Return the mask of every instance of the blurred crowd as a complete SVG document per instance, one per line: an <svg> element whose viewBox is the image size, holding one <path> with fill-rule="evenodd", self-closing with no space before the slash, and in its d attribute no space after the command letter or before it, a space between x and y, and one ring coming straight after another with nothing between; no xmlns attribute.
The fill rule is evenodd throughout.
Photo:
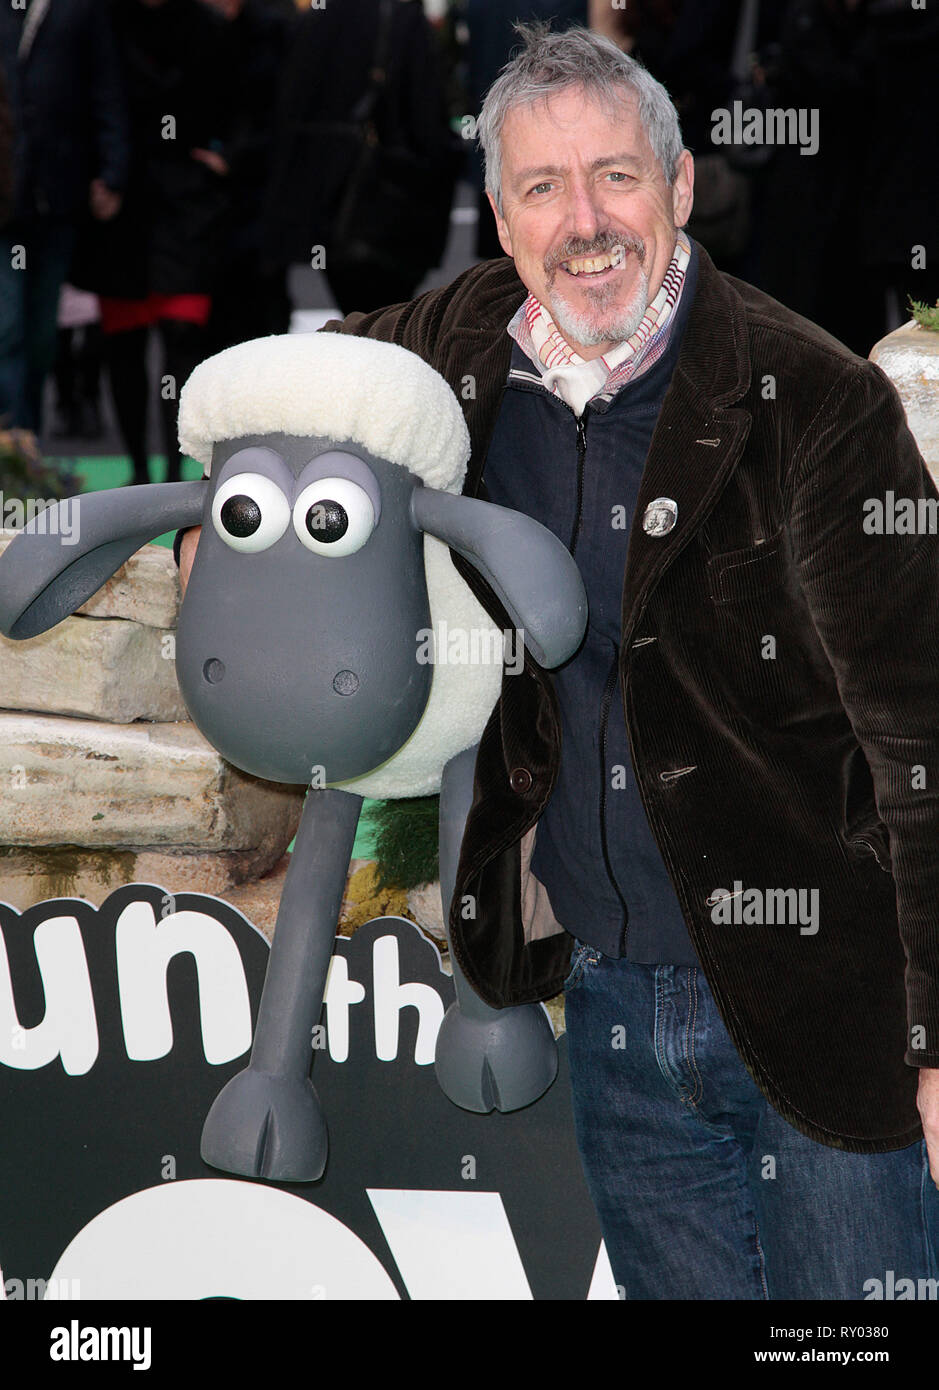
<svg viewBox="0 0 939 1390"><path fill-rule="evenodd" d="M6 0L0 17L0 424L93 439L100 431L99 393L105 373L134 481L147 482L147 409L159 398L170 478L180 477L174 427L179 389L198 360L240 340L289 330L288 268L301 263L322 271L343 314L409 299L444 254L458 179L474 184L479 209L475 251L480 258L502 254L483 190L472 117L513 46L515 19L549 18L556 28L589 23L639 59L666 85L679 110L685 141L696 157L696 207L690 228L721 268L756 284L866 356L876 339L908 317L908 300L939 300L935 101L931 88L939 46L939 8L898 0L412 0L18 0ZM714 111L790 108L817 113L818 150L807 156L798 144L714 143ZM43 422L44 381L53 373L55 420ZM148 379L156 334L163 363L157 383Z"/></svg>

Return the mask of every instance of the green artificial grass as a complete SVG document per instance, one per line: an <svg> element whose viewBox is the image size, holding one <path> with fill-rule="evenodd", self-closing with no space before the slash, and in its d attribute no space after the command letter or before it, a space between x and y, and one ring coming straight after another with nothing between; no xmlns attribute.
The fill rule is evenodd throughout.
<svg viewBox="0 0 939 1390"><path fill-rule="evenodd" d="M918 324L927 329L934 331L939 331L939 302L932 307L924 302L909 299L909 309Z"/></svg>
<svg viewBox="0 0 939 1390"><path fill-rule="evenodd" d="M104 456L89 458L47 460L80 475L82 492L101 491L125 485L132 481L132 466L127 456ZM148 462L151 481L161 482L166 480L166 458L161 455L150 455ZM183 459L182 472L182 481L199 480L203 474L203 466L188 457ZM154 539L154 543L172 547L175 532L170 532Z"/></svg>
<svg viewBox="0 0 939 1390"><path fill-rule="evenodd" d="M379 889L390 888L410 889L438 879L438 833L439 799L436 795L377 802L371 817L375 830L375 856Z"/></svg>

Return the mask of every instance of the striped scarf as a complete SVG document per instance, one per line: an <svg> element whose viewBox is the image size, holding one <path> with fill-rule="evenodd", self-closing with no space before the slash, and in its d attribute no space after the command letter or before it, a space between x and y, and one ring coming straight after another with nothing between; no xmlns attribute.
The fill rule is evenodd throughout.
<svg viewBox="0 0 939 1390"><path fill-rule="evenodd" d="M548 310L531 293L508 326L508 331L540 369L545 387L562 397L579 416L588 401L601 394L608 399L627 382L649 368L665 350L690 256L690 245L684 232L678 228L675 250L659 290L634 333L605 354L587 362L574 351L555 324Z"/></svg>

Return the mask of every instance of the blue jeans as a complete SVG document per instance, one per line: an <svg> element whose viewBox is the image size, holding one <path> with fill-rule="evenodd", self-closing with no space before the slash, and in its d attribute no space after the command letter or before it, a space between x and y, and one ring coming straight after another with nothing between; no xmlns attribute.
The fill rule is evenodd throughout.
<svg viewBox="0 0 939 1390"><path fill-rule="evenodd" d="M566 1014L576 1132L585 1174L598 1214L616 1282L627 1299L844 1299L936 1297L938 1268L939 1194L928 1175L924 1142L894 1152L860 1155L830 1148L805 1137L773 1110L751 1078L728 1035L700 967L643 965L609 958L577 942L566 987Z"/></svg>

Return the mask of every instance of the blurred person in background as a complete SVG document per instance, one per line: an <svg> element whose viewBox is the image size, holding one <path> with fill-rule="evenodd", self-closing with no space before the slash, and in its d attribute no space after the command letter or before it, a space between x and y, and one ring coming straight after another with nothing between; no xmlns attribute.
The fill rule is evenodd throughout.
<svg viewBox="0 0 939 1390"><path fill-rule="evenodd" d="M68 272L79 218L88 210L98 226L105 227L118 215L128 175L128 130L117 55L106 8L95 0L30 0L25 8L0 5L0 59L13 125L12 196L0 243L0 414L7 424L39 432L43 383L56 358L58 291Z"/></svg>
<svg viewBox="0 0 939 1390"><path fill-rule="evenodd" d="M51 433L57 438L94 439L100 437L102 431L99 405L102 361L100 307L97 296L66 283L61 286L57 318L57 352L54 367L55 397L55 418Z"/></svg>
<svg viewBox="0 0 939 1390"><path fill-rule="evenodd" d="M225 22L198 0L111 0L110 9L122 64L131 125L131 167L123 205L112 221L85 229L70 277L77 286L99 294L104 350L118 422L133 468L133 483L149 482L146 437L148 395L147 347L151 326L158 329L164 351L160 397L168 480L180 478L181 459L176 444L175 422L179 391L193 368L208 353L207 329L221 248L230 237L227 142L230 134L232 105L242 96L234 87L234 69Z"/></svg>
<svg viewBox="0 0 939 1390"><path fill-rule="evenodd" d="M777 106L819 110L819 152L804 158L796 146L777 147L767 181L760 255L753 278L770 294L821 325L862 356L887 332L908 317L907 298L936 302L939 286L935 234L939 216L939 188L935 176L936 113L933 86L939 49L939 9L916 10L905 0L794 0L787 7L774 83Z"/></svg>
<svg viewBox="0 0 939 1390"><path fill-rule="evenodd" d="M262 210L274 152L274 117L293 14L271 0L203 0L226 21L237 96L227 150L230 203L229 233L217 246L220 258L208 327L207 356L241 341L288 331L290 319L285 267L270 260L263 233Z"/></svg>
<svg viewBox="0 0 939 1390"><path fill-rule="evenodd" d="M428 270L440 263L446 243L460 141L450 133L436 37L418 0L345 0L301 13L293 35L283 77L275 139L274 164L263 237L269 257L283 266L302 261L324 271L332 292L343 313L410 299Z"/></svg>

